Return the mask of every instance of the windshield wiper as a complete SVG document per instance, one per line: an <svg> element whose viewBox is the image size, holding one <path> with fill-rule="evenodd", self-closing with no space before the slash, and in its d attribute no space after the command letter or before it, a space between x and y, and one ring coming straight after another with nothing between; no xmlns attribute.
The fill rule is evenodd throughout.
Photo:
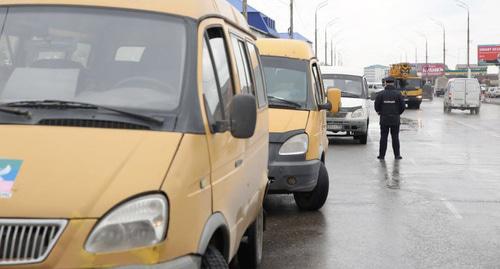
<svg viewBox="0 0 500 269"><path fill-rule="evenodd" d="M16 115L23 116L29 118L31 118L31 112L25 110L13 109L15 108L0 107L0 112Z"/></svg>
<svg viewBox="0 0 500 269"><path fill-rule="evenodd" d="M268 96L268 98L270 102L275 101L277 101L281 103L281 105L285 104L286 105L290 107L290 106L296 108L300 108L302 107L299 103L292 101L287 100L279 97L273 96Z"/></svg>
<svg viewBox="0 0 500 269"><path fill-rule="evenodd" d="M4 107L15 107L38 108L43 108L66 109L86 109L103 110L113 112L124 115L128 117L157 124L158 125L163 125L164 121L151 116L141 114L113 108L94 104L88 103L71 101L53 100L44 100L42 101L23 101L8 103L1 105Z"/></svg>

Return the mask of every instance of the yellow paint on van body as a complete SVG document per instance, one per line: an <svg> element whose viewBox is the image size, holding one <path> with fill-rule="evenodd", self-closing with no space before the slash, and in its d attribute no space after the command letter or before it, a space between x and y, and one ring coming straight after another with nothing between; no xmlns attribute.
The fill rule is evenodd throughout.
<svg viewBox="0 0 500 269"><path fill-rule="evenodd" d="M272 133L282 133L293 130L297 130L304 129L307 124L309 116L309 111L299 110L292 110L271 108L269 111L270 119L269 131Z"/></svg>

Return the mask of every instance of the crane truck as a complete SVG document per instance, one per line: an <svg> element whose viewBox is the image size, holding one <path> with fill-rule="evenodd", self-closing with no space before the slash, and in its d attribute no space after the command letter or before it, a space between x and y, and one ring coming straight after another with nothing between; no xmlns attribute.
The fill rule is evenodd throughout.
<svg viewBox="0 0 500 269"><path fill-rule="evenodd" d="M402 63L398 64L394 64L390 66L389 76L395 80L395 86L402 94L409 109L420 109L421 104L422 102L424 81L416 74L416 70L413 70L411 65L407 63Z"/></svg>

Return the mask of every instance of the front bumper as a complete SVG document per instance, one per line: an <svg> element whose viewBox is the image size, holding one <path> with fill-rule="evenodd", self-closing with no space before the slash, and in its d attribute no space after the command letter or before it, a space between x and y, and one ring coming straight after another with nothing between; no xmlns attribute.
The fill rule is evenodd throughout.
<svg viewBox="0 0 500 269"><path fill-rule="evenodd" d="M359 119L339 118L327 118L327 131L335 133L340 132L348 132L356 134L354 135L361 134L366 134L368 129L368 118Z"/></svg>
<svg viewBox="0 0 500 269"><path fill-rule="evenodd" d="M201 257L193 255L189 255L191 256L186 256L179 258L176 259L172 261L160 264L152 265L135 265L120 267L115 267L115 269L197 269L201 267Z"/></svg>
<svg viewBox="0 0 500 269"><path fill-rule="evenodd" d="M417 96L404 96L404 99L406 103L420 103L422 102L422 98L418 98Z"/></svg>
<svg viewBox="0 0 500 269"><path fill-rule="evenodd" d="M269 166L269 178L270 182L269 191L270 194L282 193L305 192L310 192L316 187L318 178L321 161L319 160L313 160L309 161L300 161L278 162L271 162Z"/></svg>

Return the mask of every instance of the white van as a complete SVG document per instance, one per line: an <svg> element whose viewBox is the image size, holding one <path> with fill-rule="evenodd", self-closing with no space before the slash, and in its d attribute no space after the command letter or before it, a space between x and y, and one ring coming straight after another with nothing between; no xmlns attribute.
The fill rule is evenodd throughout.
<svg viewBox="0 0 500 269"><path fill-rule="evenodd" d="M479 114L481 103L480 99L481 95L480 85L477 79L469 78L458 78L456 79L451 79L448 83L445 93L444 102L444 112L450 113L452 109L470 110L471 114Z"/></svg>
<svg viewBox="0 0 500 269"><path fill-rule="evenodd" d="M339 113L327 113L327 129L329 137L340 135L351 136L362 144L367 144L369 125L369 120L371 104L370 100L369 89L367 81L363 74L359 72L340 67L322 66L321 70L323 77L324 88L328 88L333 87L341 90L342 97L341 99L342 107Z"/></svg>

